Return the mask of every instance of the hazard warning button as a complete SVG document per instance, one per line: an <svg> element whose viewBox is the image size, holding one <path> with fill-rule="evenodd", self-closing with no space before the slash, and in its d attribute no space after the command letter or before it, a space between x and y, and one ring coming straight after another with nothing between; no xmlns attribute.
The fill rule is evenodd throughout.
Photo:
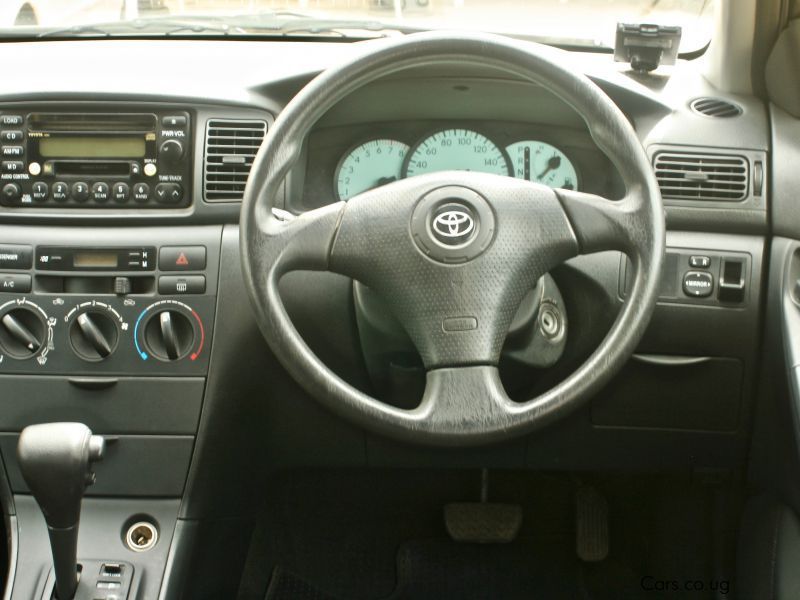
<svg viewBox="0 0 800 600"><path fill-rule="evenodd" d="M206 248L203 246L165 246L160 248L158 266L160 271L194 271L203 270L206 266Z"/></svg>

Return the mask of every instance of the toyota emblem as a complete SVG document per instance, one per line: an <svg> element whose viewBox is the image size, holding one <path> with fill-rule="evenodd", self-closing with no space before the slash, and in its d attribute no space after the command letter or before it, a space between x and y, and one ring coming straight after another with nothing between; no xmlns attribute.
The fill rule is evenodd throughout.
<svg viewBox="0 0 800 600"><path fill-rule="evenodd" d="M460 244L475 230L476 223L474 218L466 209L455 207L447 207L447 209L442 211L435 215L432 222L432 228L435 235L441 242L449 245Z"/></svg>

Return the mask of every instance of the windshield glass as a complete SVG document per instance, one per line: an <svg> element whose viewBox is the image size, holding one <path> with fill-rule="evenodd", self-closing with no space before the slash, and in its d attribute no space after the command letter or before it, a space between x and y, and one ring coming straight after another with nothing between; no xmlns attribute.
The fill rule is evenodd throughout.
<svg viewBox="0 0 800 600"><path fill-rule="evenodd" d="M509 34L556 43L613 47L616 23L651 23L683 27L682 53L704 47L710 39L714 0L301 0L287 1L265 0L2 0L2 26L7 33L32 34L48 31L62 35L219 35L276 34L329 35L362 37L431 29L467 29Z"/></svg>

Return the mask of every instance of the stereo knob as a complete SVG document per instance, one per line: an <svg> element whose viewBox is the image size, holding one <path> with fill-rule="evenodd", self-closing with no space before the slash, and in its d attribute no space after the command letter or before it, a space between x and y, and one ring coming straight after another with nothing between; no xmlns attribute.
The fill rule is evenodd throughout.
<svg viewBox="0 0 800 600"><path fill-rule="evenodd" d="M168 140L163 142L159 150L159 158L167 162L172 163L178 162L183 157L184 151L183 144L177 140Z"/></svg>
<svg viewBox="0 0 800 600"><path fill-rule="evenodd" d="M146 323L144 331L144 343L151 354L162 361L176 361L187 355L195 343L195 332L192 324L188 317L180 311L167 309L155 313Z"/></svg>
<svg viewBox="0 0 800 600"><path fill-rule="evenodd" d="M73 349L78 356L88 361L99 361L103 360L112 354L116 347L119 335L116 323L107 315L99 311L89 310L78 315L73 322L69 334Z"/></svg>
<svg viewBox="0 0 800 600"><path fill-rule="evenodd" d="M0 317L0 347L8 356L18 359L26 359L37 355L44 346L47 340L47 324L41 316L32 310L24 307L18 307L10 310Z"/></svg>

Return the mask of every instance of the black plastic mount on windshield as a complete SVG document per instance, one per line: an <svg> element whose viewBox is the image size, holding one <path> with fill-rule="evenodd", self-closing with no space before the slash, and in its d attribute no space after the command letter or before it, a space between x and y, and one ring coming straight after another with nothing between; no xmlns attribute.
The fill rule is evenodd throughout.
<svg viewBox="0 0 800 600"><path fill-rule="evenodd" d="M627 24L619 23L617 27L614 54L615 61L622 62L628 62L634 70L642 72L653 71L661 65L670 65L675 64L678 54L682 32L681 26L664 26L652 24Z"/></svg>

